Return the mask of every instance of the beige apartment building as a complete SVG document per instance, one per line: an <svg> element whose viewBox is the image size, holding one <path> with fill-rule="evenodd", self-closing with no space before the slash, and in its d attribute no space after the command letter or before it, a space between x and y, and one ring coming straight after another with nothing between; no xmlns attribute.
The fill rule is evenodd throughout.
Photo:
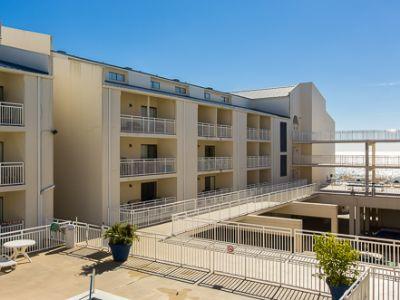
<svg viewBox="0 0 400 300"><path fill-rule="evenodd" d="M328 122L334 128L334 123L325 110L325 101L313 84L299 84L290 88L282 99L260 100L246 93L227 93L126 68L111 65L59 52L53 52L54 78L54 113L55 125L59 132L55 138L55 165L56 197L55 212L57 216L80 219L96 223L109 223L117 219L120 204L162 198L171 198L178 201L197 197L198 194L241 189L253 184L286 182L296 177L306 176L312 181L317 175L311 175L311 168L294 175L292 171L292 141L293 119L301 119L300 126L315 126L319 122ZM302 103L307 103L310 108L319 105L314 111L301 111ZM283 93L287 88L273 89ZM312 122L306 118L314 118Z"/></svg>
<svg viewBox="0 0 400 300"><path fill-rule="evenodd" d="M48 35L19 30L0 26L0 229L10 226L14 229L36 226L48 222L53 216L53 152L52 87L51 37Z"/></svg>

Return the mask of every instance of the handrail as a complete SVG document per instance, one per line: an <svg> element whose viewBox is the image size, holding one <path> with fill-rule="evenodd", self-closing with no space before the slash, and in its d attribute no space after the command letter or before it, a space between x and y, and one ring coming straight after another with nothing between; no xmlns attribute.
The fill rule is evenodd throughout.
<svg viewBox="0 0 400 300"><path fill-rule="evenodd" d="M24 126L24 106L22 103L4 102L0 102L0 125L9 126Z"/></svg>
<svg viewBox="0 0 400 300"><path fill-rule="evenodd" d="M158 134L171 135L175 135L175 131L176 123L174 119L157 118L128 115L120 115L121 125L121 132L128 133Z"/></svg>
<svg viewBox="0 0 400 300"><path fill-rule="evenodd" d="M176 158L156 158L152 159L120 159L120 177L130 177L148 175L175 173L176 171Z"/></svg>
<svg viewBox="0 0 400 300"><path fill-rule="evenodd" d="M293 131L293 140L296 142L300 142L337 141L377 141L400 141L400 129L394 129L392 130L358 130L327 132L322 132L300 131Z"/></svg>
<svg viewBox="0 0 400 300"><path fill-rule="evenodd" d="M232 169L232 157L199 157L198 160L198 171L204 171L223 170L227 170Z"/></svg>
<svg viewBox="0 0 400 300"><path fill-rule="evenodd" d="M25 183L24 178L24 162L1 162L0 165L0 186L13 185L18 185L23 184Z"/></svg>
<svg viewBox="0 0 400 300"><path fill-rule="evenodd" d="M248 127L247 130L247 139L252 140L270 140L270 130L268 129L258 128L254 128Z"/></svg>
<svg viewBox="0 0 400 300"><path fill-rule="evenodd" d="M215 137L222 138L231 138L232 136L232 125L216 124L210 123L198 122L198 136L201 137L207 137L211 138Z"/></svg>

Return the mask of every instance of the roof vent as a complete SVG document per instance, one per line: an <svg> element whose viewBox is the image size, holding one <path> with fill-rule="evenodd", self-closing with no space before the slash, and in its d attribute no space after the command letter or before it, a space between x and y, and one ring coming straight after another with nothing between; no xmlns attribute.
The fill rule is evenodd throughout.
<svg viewBox="0 0 400 300"><path fill-rule="evenodd" d="M213 90L213 88L211 87L207 87L204 89Z"/></svg>
<svg viewBox="0 0 400 300"><path fill-rule="evenodd" d="M130 67L124 67L124 69L129 70L134 70Z"/></svg>
<svg viewBox="0 0 400 300"><path fill-rule="evenodd" d="M62 54L67 54L67 52L62 50L58 50L55 52Z"/></svg>
<svg viewBox="0 0 400 300"><path fill-rule="evenodd" d="M176 82L180 82L180 80L178 79L171 79Z"/></svg>

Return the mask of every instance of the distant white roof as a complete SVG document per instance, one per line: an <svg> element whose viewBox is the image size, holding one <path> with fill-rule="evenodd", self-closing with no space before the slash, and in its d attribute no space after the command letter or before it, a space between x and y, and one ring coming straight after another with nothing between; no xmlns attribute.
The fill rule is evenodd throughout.
<svg viewBox="0 0 400 300"><path fill-rule="evenodd" d="M288 96L291 91L296 87L296 85L292 85L292 86L283 87L279 87L262 89L243 91L233 92L233 94L234 94L252 99L267 98L279 97L283 97Z"/></svg>

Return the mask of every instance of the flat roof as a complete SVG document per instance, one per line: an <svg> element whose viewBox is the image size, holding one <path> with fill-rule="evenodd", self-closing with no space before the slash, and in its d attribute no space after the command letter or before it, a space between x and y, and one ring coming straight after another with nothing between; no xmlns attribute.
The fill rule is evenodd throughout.
<svg viewBox="0 0 400 300"><path fill-rule="evenodd" d="M297 85L289 85L291 86L280 87L276 87L260 89L248 90L233 92L233 94L246 97L246 98L255 99L267 98L284 97L289 95Z"/></svg>
<svg viewBox="0 0 400 300"><path fill-rule="evenodd" d="M21 71L26 72L35 73L43 75L49 75L49 73L43 71L28 67L13 63L8 62L1 60L0 61L0 67L9 69Z"/></svg>

